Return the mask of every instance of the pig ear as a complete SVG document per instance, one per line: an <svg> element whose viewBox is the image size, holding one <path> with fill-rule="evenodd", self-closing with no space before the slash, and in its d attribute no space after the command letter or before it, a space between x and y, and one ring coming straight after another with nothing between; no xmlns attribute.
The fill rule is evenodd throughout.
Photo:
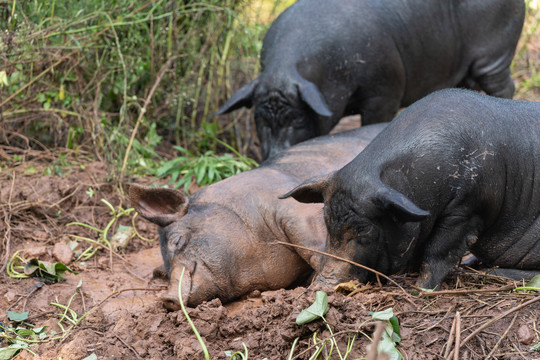
<svg viewBox="0 0 540 360"><path fill-rule="evenodd" d="M146 219L162 227L166 226L182 217L187 212L188 206L188 198L180 191L175 189L161 188L156 188L144 187L136 184L132 184L129 189L129 197L131 204L140 215Z"/></svg>
<svg viewBox="0 0 540 360"><path fill-rule="evenodd" d="M287 193L278 197L281 199L292 197L296 200L302 203L324 203L324 192L327 187L330 178L334 173L327 175L316 177L309 179Z"/></svg>
<svg viewBox="0 0 540 360"><path fill-rule="evenodd" d="M235 92L231 97L214 115L220 115L228 113L242 107L250 108L252 105L253 94L255 89L259 82L258 78L245 85Z"/></svg>
<svg viewBox="0 0 540 360"><path fill-rule="evenodd" d="M332 116L332 113L329 109L323 96L320 92L316 85L302 78L301 77L298 86L297 84L299 94L301 99L316 113L321 116L328 117Z"/></svg>
<svg viewBox="0 0 540 360"><path fill-rule="evenodd" d="M400 221L407 222L414 222L423 220L431 214L427 211L423 210L418 207L407 197L402 193L385 186L377 191L374 201L375 205L381 209L389 212L396 216Z"/></svg>

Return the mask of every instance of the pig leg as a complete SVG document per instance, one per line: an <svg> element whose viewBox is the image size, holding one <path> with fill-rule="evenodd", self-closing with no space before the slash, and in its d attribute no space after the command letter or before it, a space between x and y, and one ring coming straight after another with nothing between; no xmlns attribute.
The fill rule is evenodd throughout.
<svg viewBox="0 0 540 360"><path fill-rule="evenodd" d="M361 114L361 121L363 126L365 125L383 122L387 122L391 121L399 109L400 105L400 100L389 97L383 96L378 96L370 98L364 102L362 107Z"/></svg>
<svg viewBox="0 0 540 360"><path fill-rule="evenodd" d="M440 290L440 284L453 267L458 264L468 248L475 242L479 233L478 228L479 218L474 218L450 216L441 220L434 231L433 235L426 241L427 245L424 254L419 277L417 280L417 286L426 289Z"/></svg>
<svg viewBox="0 0 540 360"><path fill-rule="evenodd" d="M485 91L489 95L498 97L511 99L513 96L515 88L513 81L510 74L510 67L506 67L501 70L494 72L490 72L480 75L476 79L481 89Z"/></svg>

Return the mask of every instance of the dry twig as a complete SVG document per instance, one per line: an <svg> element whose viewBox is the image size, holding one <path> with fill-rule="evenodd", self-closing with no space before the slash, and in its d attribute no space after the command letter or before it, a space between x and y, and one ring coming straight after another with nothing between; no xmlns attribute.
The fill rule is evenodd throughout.
<svg viewBox="0 0 540 360"><path fill-rule="evenodd" d="M386 279L398 287L407 296L412 296L404 290L399 284L392 279L386 275L378 271L361 264L339 257L325 252L312 249L298 245L279 241L276 242L276 244L279 244L293 247L309 251L326 256L342 261L361 268L366 270L372 272L377 275L377 279L379 279L379 276ZM379 283L380 285L380 280Z"/></svg>
<svg viewBox="0 0 540 360"><path fill-rule="evenodd" d="M373 337L373 341L371 345L370 344L370 349L367 355L366 360L382 360L386 354L380 354L380 356L378 356L378 350L377 352L378 344L382 337L382 333L387 325L383 322L379 320L376 324L375 332Z"/></svg>
<svg viewBox="0 0 540 360"><path fill-rule="evenodd" d="M421 297L430 297L442 295L467 295L479 293L499 292L511 290L515 287L512 285L507 285L499 288L491 289L474 289L452 290L445 290L429 292L423 291L419 288L413 285L412 287L420 291L421 291L418 296Z"/></svg>
<svg viewBox="0 0 540 360"><path fill-rule="evenodd" d="M486 360L488 360L495 352L502 341L507 335L509 331L512 327L518 315L518 313L516 313L513 318L510 324L507 328L506 330L497 342L493 348L490 352L486 357Z"/></svg>
<svg viewBox="0 0 540 360"><path fill-rule="evenodd" d="M464 339L461 344L461 348L469 341L479 333L497 321L505 317L510 314L519 310L536 302L540 301L540 295L534 298L511 309L502 314L499 315L493 318L492 320L488 321L481 326Z"/></svg>

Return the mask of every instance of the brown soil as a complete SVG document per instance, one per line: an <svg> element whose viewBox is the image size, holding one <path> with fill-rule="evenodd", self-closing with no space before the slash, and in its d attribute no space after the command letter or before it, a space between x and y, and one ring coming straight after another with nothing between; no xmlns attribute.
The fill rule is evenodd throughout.
<svg viewBox="0 0 540 360"><path fill-rule="evenodd" d="M79 274L69 274L64 282L46 284L40 279L11 279L4 270L0 275L0 308L18 312L29 311L29 323L39 326L48 325L47 332L63 333L58 323L62 310L50 302L67 305L70 298L75 294L70 307L80 317L89 314L61 340L50 341L31 348L42 359L82 359L94 352L101 359L202 359L201 348L182 312L168 312L160 305L159 296L164 293L166 281L153 278L152 270L162 262L157 241L147 242L135 237L117 256L103 249L86 262L74 262L69 265ZM390 284L383 285L371 284L352 296L327 290L331 308L326 318L343 351L349 338L357 334L350 359L364 357L374 328L368 313L392 307L399 320L403 340L399 348L404 357L410 359L435 359L454 349L455 342L447 346L453 323L459 311L461 323L458 334L462 343L460 354L462 359L483 359L494 349L493 357L501 359L527 359L540 358L540 354L529 349L540 340L538 325L539 301L512 313L518 305L535 298L533 294L516 294L508 290L512 282L463 269L457 269L445 286L456 291L427 297L412 296L414 277L393 277L405 290ZM106 166L100 163L88 163L83 170L79 167L66 168L64 176L42 176L28 175L30 162L0 174L1 233L4 257L7 245L9 255L1 264L19 249L26 258L35 257L49 262L66 255L55 250L55 244L66 243L73 234L97 239L96 233L77 226L67 226L68 222L79 221L103 229L111 218L110 211L99 199L106 199L115 206L128 207L118 187L107 181L108 174ZM243 351L245 345L251 359L284 359L291 353L294 340L300 338L294 350L294 358L307 359L314 353L313 333L322 341L331 335L321 320L302 326L295 325L295 317L313 301L315 288L300 288L266 292L259 296L223 306L218 299L188 310L213 359L226 359L225 351ZM157 239L156 228L137 217L135 223L142 236ZM464 340L483 325L503 314L507 314L464 344ZM2 310L0 320L4 325L12 325ZM33 358L29 352L22 351L16 359ZM121 218L121 223L129 226L132 216ZM61 323L65 330L70 324L65 320ZM94 189L93 197L88 196L88 188ZM81 279L83 284L80 290L75 289ZM81 241L80 247L85 248L90 244ZM493 289L492 293L484 293L480 290ZM68 250L68 261L73 259Z"/></svg>

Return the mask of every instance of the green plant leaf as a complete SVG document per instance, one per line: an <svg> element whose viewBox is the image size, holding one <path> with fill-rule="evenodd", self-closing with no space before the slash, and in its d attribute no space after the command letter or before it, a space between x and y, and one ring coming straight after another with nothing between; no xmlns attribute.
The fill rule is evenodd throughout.
<svg viewBox="0 0 540 360"><path fill-rule="evenodd" d="M374 321L387 321L394 317L393 310L392 308L388 308L388 309L376 312L371 312L369 313Z"/></svg>
<svg viewBox="0 0 540 360"><path fill-rule="evenodd" d="M401 339L399 327L399 321L393 313L393 308L389 308L378 312L370 312L371 317L375 321L384 321L387 325L383 332L381 342L380 340L377 348L379 353L384 352L390 356L390 360L397 360L403 358L399 351L394 347L401 342Z"/></svg>
<svg viewBox="0 0 540 360"><path fill-rule="evenodd" d="M398 360L402 358L401 354L396 350L394 341L390 338L386 332L383 332L382 339L379 341L377 349L379 354L384 352L385 353L389 356L389 360Z"/></svg>
<svg viewBox="0 0 540 360"><path fill-rule="evenodd" d="M388 320L392 328L392 332L393 331L391 335L393 341L397 344L398 344L401 342L401 338L399 326L399 321L397 317L395 316L394 316Z"/></svg>
<svg viewBox="0 0 540 360"><path fill-rule="evenodd" d="M539 288L540 290L540 274L537 274L524 286L528 287Z"/></svg>
<svg viewBox="0 0 540 360"><path fill-rule="evenodd" d="M8 360L15 356L16 353L21 350L21 347L16 347L12 345L9 346L4 348L0 348L0 360Z"/></svg>
<svg viewBox="0 0 540 360"><path fill-rule="evenodd" d="M323 318L330 308L328 304L328 298L326 293L322 291L317 291L316 293L315 302L311 306L306 309L302 310L296 319L297 325L302 325L310 322L319 318Z"/></svg>
<svg viewBox="0 0 540 360"><path fill-rule="evenodd" d="M25 321L27 318L28 320L29 311L23 312L7 311L7 315L9 320L18 322Z"/></svg>
<svg viewBox="0 0 540 360"><path fill-rule="evenodd" d="M19 336L24 338L33 336L34 337L37 335L35 331L32 329L20 328L14 331L19 335Z"/></svg>
<svg viewBox="0 0 540 360"><path fill-rule="evenodd" d="M540 351L540 342L535 345L530 347L530 350L533 351Z"/></svg>
<svg viewBox="0 0 540 360"><path fill-rule="evenodd" d="M41 262L37 259L31 259L24 267L24 273L29 276L43 277L44 278L53 281L60 281L65 279L65 272L68 271L72 273L77 274L77 272L73 270L66 265L62 263L58 262L54 263L46 262Z"/></svg>

